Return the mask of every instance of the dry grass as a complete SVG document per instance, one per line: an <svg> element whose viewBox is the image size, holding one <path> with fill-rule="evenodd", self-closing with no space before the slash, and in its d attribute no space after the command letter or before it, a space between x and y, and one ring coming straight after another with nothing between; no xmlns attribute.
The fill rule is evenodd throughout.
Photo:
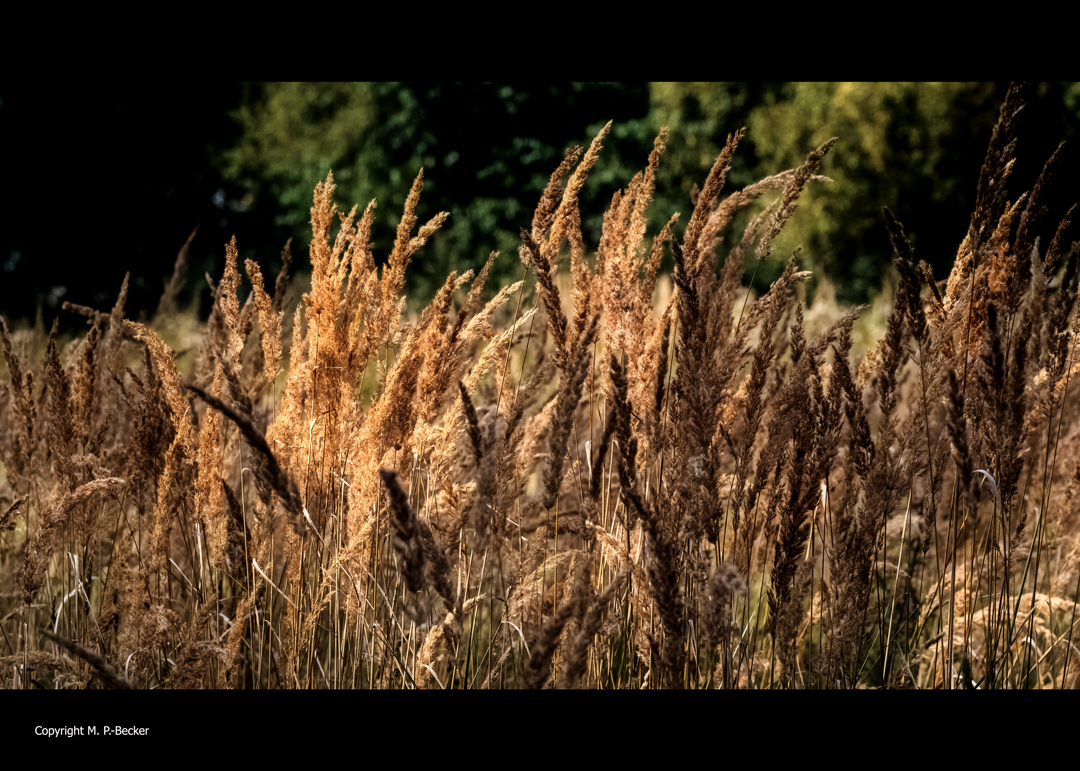
<svg viewBox="0 0 1080 771"><path fill-rule="evenodd" d="M772 287L741 286L744 255L763 260L834 141L812 151L804 165L723 196L725 172L743 133L730 135L678 237L677 214L648 242L645 222L667 134L659 135L644 170L614 197L591 258L581 232L578 197L611 124L587 148L568 151L522 234L523 280L482 301L491 259L477 275L452 273L429 306L403 324L407 264L448 215L418 224L423 175L416 176L387 266L378 270L368 241L376 208L337 212L332 175L314 191L311 287L295 309L285 308L289 264L269 290L256 262L238 268L234 238L187 376L159 330L174 330L184 249L156 320L146 326L124 320L125 285L112 312L70 307L88 317L89 333L59 351L53 334L0 327L6 371L0 396L0 620L4 687L261 688L1074 688L1080 653L1073 639L1080 578L1080 416L1068 389L1077 370L1077 245L1065 248L1068 222L1050 222L1042 200L1055 179L1056 153L1031 193L1010 199L1005 188L1017 145L1013 120L1025 91L1013 88L991 139L969 231L944 286L914 257L901 224L885 211L899 279L869 347L864 310L796 302L805 277L793 256ZM732 214L772 190L780 195L722 248ZM671 301L655 302L665 244L676 257Z"/></svg>

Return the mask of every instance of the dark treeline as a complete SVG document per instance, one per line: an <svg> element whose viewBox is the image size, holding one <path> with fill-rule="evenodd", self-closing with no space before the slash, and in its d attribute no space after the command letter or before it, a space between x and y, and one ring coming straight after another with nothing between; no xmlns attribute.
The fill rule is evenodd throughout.
<svg viewBox="0 0 1080 771"><path fill-rule="evenodd" d="M220 276L226 243L235 233L242 258L254 258L273 276L288 238L300 270L306 265L312 188L333 168L339 208L379 200L373 241L378 258L389 253L406 194L421 165L425 172L420 218L449 210L448 225L415 257L406 290L421 303L450 271L478 268L491 250L502 250L495 277L502 283L519 274L517 230L530 221L535 200L567 146L585 145L608 119L615 123L581 201L587 249L594 249L611 195L643 166L660 125L671 129L649 220L652 234L677 210L689 214L693 183L702 181L729 132L746 125L749 132L729 175L726 192L793 166L830 136L841 137L821 171L836 181L809 189L780 249L803 245L806 266L831 277L844 301L865 301L889 264L890 245L879 212L887 204L905 224L913 243L958 245L967 226L977 172L1007 84L745 84L572 83L526 88L508 84L249 84L189 81L146 90L141 83L113 83L73 89L61 99L38 83L10 84L0 95L0 175L6 184L0 235L0 312L12 320L32 320L39 309L48 325L57 315L65 328L83 320L60 310L64 300L105 310L114 303L125 273L130 270L129 316L153 312L181 245L196 225L181 304L197 300L204 315L210 306L206 275ZM1031 186L1061 137L1071 138L1080 124L1080 92L1074 83L1036 85L1009 191L1011 201ZM1078 194L1064 185L1052 191L1047 221L1056 223ZM1062 179L1075 178L1078 156L1068 143L1061 154ZM956 256L954 250L917 256L942 269ZM771 281L769 264L756 281Z"/></svg>

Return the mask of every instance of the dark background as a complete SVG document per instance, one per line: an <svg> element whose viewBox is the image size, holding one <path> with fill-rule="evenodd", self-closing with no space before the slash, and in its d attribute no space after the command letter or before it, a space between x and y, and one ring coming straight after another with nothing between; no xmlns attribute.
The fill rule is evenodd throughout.
<svg viewBox="0 0 1080 771"><path fill-rule="evenodd" d="M190 301L204 270L220 274L225 244L233 232L262 233L259 247L277 241L267 210L236 211L236 186L223 180L212 164L210 149L234 142L240 133L228 114L241 97L241 86L230 83L176 83L149 90L141 84L114 82L60 95L37 84L16 84L0 93L0 178L4 179L3 225L0 229L0 308L9 318L32 317L40 306L49 321L65 299L107 310L115 301L126 271L132 272L127 305L130 312L154 310L179 249L196 224L200 228L192 247L192 264L184 300Z"/></svg>

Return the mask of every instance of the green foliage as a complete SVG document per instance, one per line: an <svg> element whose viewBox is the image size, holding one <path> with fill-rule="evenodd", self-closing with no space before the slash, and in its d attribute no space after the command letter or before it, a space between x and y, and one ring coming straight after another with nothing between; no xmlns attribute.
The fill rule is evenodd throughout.
<svg viewBox="0 0 1080 771"><path fill-rule="evenodd" d="M779 170L799 164L809 150L835 135L841 140L824 162L823 173L834 180L833 184L811 186L800 201L800 211L781 237L778 250L804 244L814 266L828 273L837 282L844 300L862 299L880 282L881 268L888 264L889 246L880 216L883 205L899 212L914 247L921 236L941 231L947 242L960 243L975 191L970 182L983 158L982 146L996 119L997 105L993 83L792 83L770 94L749 113L749 141L753 143L763 169ZM932 264L944 267L956 254L927 255ZM941 237L927 238L941 244Z"/></svg>
<svg viewBox="0 0 1080 771"><path fill-rule="evenodd" d="M278 212L277 222L293 231L296 246L306 244L310 227L305 216L315 185L333 168L338 200L364 206L374 197L378 202L373 242L377 258L389 255L406 196L417 172L424 168L424 190L417 213L422 221L445 209L452 216L417 256L410 268L408 294L420 303L431 296L449 271L480 267L493 249L502 252L490 282L493 287L521 273L517 252L519 228L530 225L534 207L567 145L587 145L602 125L614 117L617 126L581 200L587 240L597 241L607 200L627 176L645 165L653 136L646 118L649 104L645 85L575 83L527 90L504 84L307 84L273 83L251 88L235 117L244 130L240 142L221 157L225 176L245 184L261 205L273 205Z"/></svg>
<svg viewBox="0 0 1080 771"><path fill-rule="evenodd" d="M731 83L569 84L525 89L505 84L430 83L316 84L274 83L250 87L235 117L243 132L239 143L220 157L224 176L244 184L260 206L273 206L277 224L289 228L300 251L306 246L312 190L332 167L340 201L365 205L372 198L379 200L373 242L377 257L388 255L410 184L422 166L425 186L418 213L422 221L445 209L452 215L410 266L409 299L425 302L449 271L480 267L491 250L501 251L490 286L520 276L518 229L529 224L541 191L569 145L586 145L605 122L615 120L604 151L580 198L586 244L598 243L603 213L617 187L643 168L660 127L669 127L667 148L658 170L656 202L649 209L649 233L656 233L673 212L689 213L692 187L703 182L729 133L745 125L749 131L733 160L724 194L802 163L808 153L833 135L841 138L820 171L835 181L811 184L800 198L798 211L776 244L782 254L802 245L805 266L831 277L843 302L866 302L890 265L891 248L879 212L887 205L904 223L912 243L950 245L920 256L940 271L950 264L966 227L987 139L996 120L1003 86L990 83ZM1069 136L1080 115L1080 86L1042 83L1039 95L1068 125L1047 127L1054 137ZM737 216L724 243L736 242L748 217L774 196L770 195ZM782 261L770 260L761 267L754 282L763 286L777 277ZM1023 158L1036 174L1046 156Z"/></svg>
<svg viewBox="0 0 1080 771"><path fill-rule="evenodd" d="M243 140L225 154L225 171L231 176L239 176L248 171L259 170L270 176L299 176L303 168L341 162L353 151L375 119L374 104L370 90L362 83L280 83L268 86L261 100L240 105L234 116L243 129Z"/></svg>
<svg viewBox="0 0 1080 771"><path fill-rule="evenodd" d="M767 85L742 83L650 83L651 116L654 127L668 126L670 139L661 165L657 172L657 189L677 189L688 201L693 183L701 184L723 147L726 136L744 125L750 109L764 94L776 89ZM733 160L727 186L729 192L756 181L753 168L757 165L753 149L744 142Z"/></svg>

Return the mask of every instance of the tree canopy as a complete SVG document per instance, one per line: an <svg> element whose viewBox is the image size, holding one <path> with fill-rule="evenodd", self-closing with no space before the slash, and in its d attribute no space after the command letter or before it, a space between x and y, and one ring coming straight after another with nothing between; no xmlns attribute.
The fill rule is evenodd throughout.
<svg viewBox="0 0 1080 771"><path fill-rule="evenodd" d="M976 177L1006 84L986 83L570 83L539 88L493 83L266 84L248 89L236 115L242 138L221 155L223 173L275 208L276 220L304 244L311 190L333 167L339 203L346 208L378 198L377 253L388 254L402 205L415 173L425 169L421 217L448 210L451 218L411 267L412 290L421 298L429 296L449 270L480 266L490 250L502 250L496 276L505 281L520 270L516 257L519 228L527 224L545 182L569 145L586 145L604 122L615 122L581 200L586 243L595 247L609 197L643 167L660 126L670 129L649 221L653 233L676 211L689 212L692 186L702 183L730 131L749 129L728 176L728 193L765 176L799 165L808 153L831 136L840 137L821 170L834 182L810 186L778 247L790 251L801 244L807 266L829 275L847 301L866 300L890 263L891 248L880 215L886 205L904 222L916 247L921 239L938 251L921 256L937 267L950 263L964 231L975 193L969 181ZM1080 116L1077 84L1041 84L1035 139L1019 153L1028 160L1017 181L1033 180L1053 147L1038 138L1074 134ZM780 263L759 274L768 281Z"/></svg>
<svg viewBox="0 0 1080 771"><path fill-rule="evenodd" d="M220 276L227 241L236 234L241 257L256 259L273 275L288 237L301 271L311 236L309 214L314 187L333 169L339 208L378 199L373 239L377 259L387 257L411 182L425 169L418 217L449 211L449 221L415 257L405 289L413 301L424 303L451 270L477 269L494 249L501 252L489 288L520 277L519 231L529 224L540 194L568 146L586 146L608 120L614 124L580 198L586 248L595 250L610 197L644 167L661 126L670 130L649 215L649 233L654 235L676 210L689 216L693 187L702 184L729 133L748 127L727 177L726 193L798 164L828 137L840 137L820 170L834 182L811 184L776 247L783 252L802 244L803 267L831 277L844 301L865 301L880 285L892 254L880 212L887 205L903 223L920 257L938 268L950 263L967 226L977 176L1007 83L566 83L542 86L501 83L410 82L406 83L336 83L192 84L148 91L118 85L72 93L62 104L33 88L8 85L0 95L0 139L9 150L0 161L9 192L0 239L0 307L9 318L32 316L36 306L55 316L63 299L104 308L112 305L126 271L132 271L127 307L152 310L171 274L177 251L196 224L201 227L189 250L184 300L198 298L207 312L209 291L203 275ZM1037 83L1008 188L1011 201L1030 187L1061 137L1073 138L1080 123L1080 85L1072 83ZM1062 186L1052 192L1047 220L1055 222L1080 195ZM718 251L721 259L754 208L736 218ZM1061 178L1074 178L1079 156L1067 141ZM754 279L761 287L774 278L782 260L769 260Z"/></svg>

